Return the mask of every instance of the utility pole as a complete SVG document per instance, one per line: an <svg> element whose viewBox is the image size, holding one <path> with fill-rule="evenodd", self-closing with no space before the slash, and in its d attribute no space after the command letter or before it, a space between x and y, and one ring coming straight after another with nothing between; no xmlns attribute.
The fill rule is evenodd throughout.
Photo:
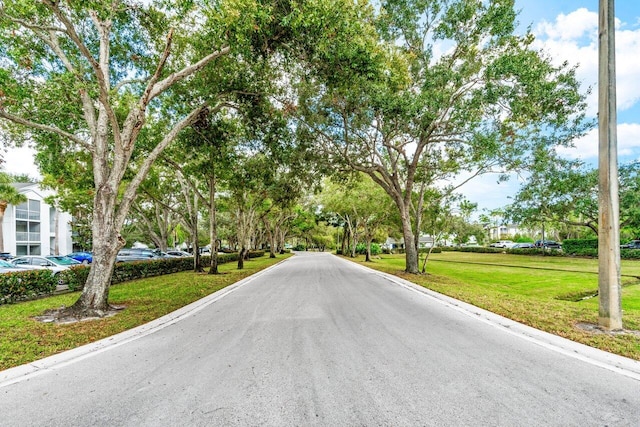
<svg viewBox="0 0 640 427"><path fill-rule="evenodd" d="M599 325L607 330L622 330L622 322L620 272L620 244L617 145L617 124L616 105L614 0L599 0L599 111L598 116L599 138L599 286Z"/></svg>

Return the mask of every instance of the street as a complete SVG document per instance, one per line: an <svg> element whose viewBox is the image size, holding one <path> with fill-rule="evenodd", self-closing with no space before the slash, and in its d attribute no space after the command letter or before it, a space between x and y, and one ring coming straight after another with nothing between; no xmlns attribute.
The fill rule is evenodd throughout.
<svg viewBox="0 0 640 427"><path fill-rule="evenodd" d="M0 426L294 426L481 426L640 426L640 380L560 352L468 314L337 257L321 253L299 253L189 315L125 343L57 365L22 379L0 382Z"/></svg>

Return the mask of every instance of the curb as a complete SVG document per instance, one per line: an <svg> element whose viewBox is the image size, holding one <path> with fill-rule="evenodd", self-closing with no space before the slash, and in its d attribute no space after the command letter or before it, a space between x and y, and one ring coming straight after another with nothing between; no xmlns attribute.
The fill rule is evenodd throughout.
<svg viewBox="0 0 640 427"><path fill-rule="evenodd" d="M546 332L534 328L472 305L418 285L396 276L373 269L340 257L336 257L343 261L377 275L396 285L400 286L408 290L422 295L472 318L499 329L504 332L521 338L553 351L601 368L618 373L626 377L640 381L640 361L611 353Z"/></svg>
<svg viewBox="0 0 640 427"><path fill-rule="evenodd" d="M16 383L30 379L38 375L55 370L73 363L101 353L151 334L175 323L198 312L237 290L260 276L292 258L292 256L253 274L218 291L168 314L144 324L103 339L32 362L12 368L0 372L0 388Z"/></svg>

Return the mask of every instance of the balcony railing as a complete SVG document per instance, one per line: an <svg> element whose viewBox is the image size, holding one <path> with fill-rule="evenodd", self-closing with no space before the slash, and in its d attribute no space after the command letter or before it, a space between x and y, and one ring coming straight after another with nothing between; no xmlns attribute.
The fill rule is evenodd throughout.
<svg viewBox="0 0 640 427"><path fill-rule="evenodd" d="M40 220L40 212L31 212L23 210L16 210L16 219L38 221Z"/></svg>
<svg viewBox="0 0 640 427"><path fill-rule="evenodd" d="M16 232L16 241L19 242L39 242L40 240L40 233L38 232Z"/></svg>

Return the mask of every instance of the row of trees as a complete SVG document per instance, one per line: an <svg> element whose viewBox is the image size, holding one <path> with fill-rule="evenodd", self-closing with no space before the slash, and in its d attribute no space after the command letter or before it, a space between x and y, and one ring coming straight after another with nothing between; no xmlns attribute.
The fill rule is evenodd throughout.
<svg viewBox="0 0 640 427"><path fill-rule="evenodd" d="M565 234L572 234L580 236L598 236L598 170L587 167L579 161L572 161L564 159L549 159L542 155L535 167L531 169L529 177L514 198L513 202L503 210L503 216L514 222L539 227L545 226L566 230ZM640 163L632 162L619 166L620 223L622 238L627 240L640 236Z"/></svg>
<svg viewBox="0 0 640 427"><path fill-rule="evenodd" d="M94 259L84 292L70 311L78 315L100 315L107 311L109 282L117 251L126 243L121 232L134 214L142 222L153 214L159 224L173 208L181 212L181 224L197 243L197 215L203 205L208 212L210 240L214 249L218 238L218 194L223 194L236 227L236 239L241 252L249 247L253 229L261 222L274 248L283 232L277 225L286 220L299 195L313 188L322 175L366 174L393 206L406 243L406 270L418 273L418 239L423 229L436 227L425 223L425 213L452 210L455 190L475 175L530 169L538 153L569 142L590 127L583 117L584 103L572 67L554 66L547 56L531 48L532 34L517 35L514 0L354 1L347 0L166 2L101 1L5 0L0 5L0 116L4 131L14 142L31 141L38 151L37 161L47 180L60 193L60 207L73 213L89 212ZM347 239L369 241L386 213L335 207L336 217L350 230ZM169 195L166 185L178 190Z"/></svg>

